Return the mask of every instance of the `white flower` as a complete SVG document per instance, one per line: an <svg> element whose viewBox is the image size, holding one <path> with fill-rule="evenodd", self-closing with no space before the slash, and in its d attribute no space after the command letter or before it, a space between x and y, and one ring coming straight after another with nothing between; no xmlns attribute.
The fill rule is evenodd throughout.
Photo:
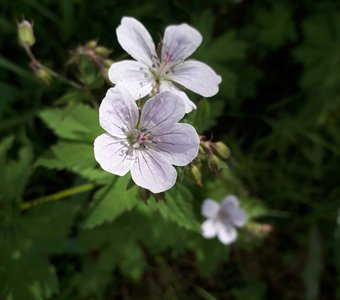
<svg viewBox="0 0 340 300"><path fill-rule="evenodd" d="M171 188L176 182L177 173L173 165L184 166L190 163L197 155L200 141L197 133L191 125L177 122L185 115L184 104L180 97L168 91L162 92L151 98L146 102L140 116L138 108L128 91L120 86L108 90L100 106L99 113L100 125L106 132L95 139L94 146L95 157L103 169L111 173L121 176L126 175L130 169L133 181L138 185L155 193L162 192Z"/></svg>
<svg viewBox="0 0 340 300"><path fill-rule="evenodd" d="M202 233L205 238L212 238L217 235L218 239L224 244L229 244L235 241L237 237L236 227L241 227L245 225L246 221L246 215L245 211L240 208L238 199L235 196L231 195L225 198L220 204L214 200L210 199L205 200L202 206L202 215L208 218L202 225Z"/></svg>
<svg viewBox="0 0 340 300"><path fill-rule="evenodd" d="M178 89L174 83L181 85L204 97L210 97L215 95L218 91L218 86L221 81L221 77L214 72L209 66L201 62L193 60L184 61L188 57L198 48L202 41L202 36L197 30L186 24L168 26L165 31L160 57L157 56L154 43L149 33L141 23L132 17L123 17L120 25L116 30L119 43L122 48L136 60L125 60L112 64L109 70L109 78L115 85L127 87L134 100L144 97L152 92L167 91L171 91L177 94L184 100L186 114L196 108L195 104L191 102L186 94Z"/></svg>

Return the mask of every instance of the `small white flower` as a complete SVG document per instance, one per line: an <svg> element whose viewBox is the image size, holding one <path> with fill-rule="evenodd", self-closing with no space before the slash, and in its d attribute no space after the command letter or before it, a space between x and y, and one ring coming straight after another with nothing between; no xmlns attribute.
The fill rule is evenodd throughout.
<svg viewBox="0 0 340 300"><path fill-rule="evenodd" d="M245 225L247 217L245 211L240 208L238 199L234 195L230 195L225 198L220 204L214 200L210 199L205 200L202 206L202 215L208 219L201 225L202 233L205 238L212 238L217 235L218 239L224 244L229 244L235 241L237 237L236 227L242 227Z"/></svg>
<svg viewBox="0 0 340 300"><path fill-rule="evenodd" d="M94 143L94 151L95 157L103 169L111 173L121 176L126 175L130 169L133 181L138 185L149 190L154 193L162 192L171 188L176 182L177 173L173 165L184 166L190 163L197 155L200 141L197 132L191 125L177 122L185 115L184 104L179 96L170 92L162 92L151 98L145 103L141 115L135 102L128 91L120 86L108 90L100 106L99 112L100 126L108 132L97 137Z"/></svg>
<svg viewBox="0 0 340 300"><path fill-rule="evenodd" d="M201 62L194 60L189 60L185 61L198 47L202 41L202 36L197 30L186 24L168 26L165 31L160 57L157 56L154 43L149 33L141 23L132 17L123 17L120 25L116 31L119 43L122 47L135 60L126 60L112 64L109 70L109 77L112 82L117 85L126 87L132 95L135 101L153 92L166 91L171 91L177 94L184 100L186 114L196 108L195 104L190 100L186 94L178 89L174 83L181 85L204 97L210 97L215 95L218 91L218 86L221 82L221 77L214 72L209 66Z"/></svg>

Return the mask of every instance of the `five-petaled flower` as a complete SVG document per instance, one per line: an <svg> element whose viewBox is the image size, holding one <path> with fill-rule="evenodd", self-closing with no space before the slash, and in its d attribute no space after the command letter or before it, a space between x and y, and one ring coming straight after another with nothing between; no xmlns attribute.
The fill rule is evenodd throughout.
<svg viewBox="0 0 340 300"><path fill-rule="evenodd" d="M160 56L157 56L154 43L149 33L141 23L132 17L123 17L120 25L116 30L119 43L122 47L134 60L126 60L118 62L112 64L109 70L109 77L112 82L118 86L123 86L127 88L135 100L143 97L151 93L154 94L160 91L171 91L181 97L185 106L186 114L196 108L195 104L189 100L188 96L177 87L176 84L180 85L204 97L210 97L215 95L218 91L218 86L221 82L221 77L214 72L209 66L204 63L194 60L186 60L198 47L202 41L202 36L197 30L186 24L168 26L165 31Z"/></svg>
<svg viewBox="0 0 340 300"><path fill-rule="evenodd" d="M229 244L235 241L237 237L236 227L241 227L245 225L247 217L245 211L240 208L238 199L233 195L228 195L221 203L215 202L217 201L211 199L207 199L203 202L202 209L202 215L208 219L201 225L202 233L205 238L212 238L217 235L218 239L224 244Z"/></svg>
<svg viewBox="0 0 340 300"><path fill-rule="evenodd" d="M138 185L155 193L163 192L169 189L175 184L177 175L176 169L171 165L184 166L190 163L197 155L200 141L197 132L191 125L177 122L186 114L184 104L179 96L168 91L162 92L151 98L146 102L140 115L136 103L128 91L120 86L108 90L106 95L101 104L99 111L100 126L107 132L96 138L94 145L94 151L95 157L103 169L111 173L121 176L126 175L130 169L133 181Z"/></svg>

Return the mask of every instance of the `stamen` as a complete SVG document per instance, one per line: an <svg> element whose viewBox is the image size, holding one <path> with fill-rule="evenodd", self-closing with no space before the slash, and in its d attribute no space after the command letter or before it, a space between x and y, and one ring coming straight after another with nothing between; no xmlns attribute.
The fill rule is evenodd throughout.
<svg viewBox="0 0 340 300"><path fill-rule="evenodd" d="M150 131L149 132L147 128L141 128L140 132L137 134L135 142L132 145L133 148L136 149L140 148L141 146L143 149L147 149L147 146L151 144L150 143L156 144L157 143L154 139L156 136L157 135Z"/></svg>

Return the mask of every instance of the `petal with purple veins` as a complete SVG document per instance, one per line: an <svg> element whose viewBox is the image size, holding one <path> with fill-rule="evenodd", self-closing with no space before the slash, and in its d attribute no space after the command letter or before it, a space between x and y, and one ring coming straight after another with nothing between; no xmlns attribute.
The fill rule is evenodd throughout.
<svg viewBox="0 0 340 300"><path fill-rule="evenodd" d="M96 138L94 145L94 153L96 161L98 162L105 171L121 176L125 175L130 169L135 158L129 148L127 141L123 139L114 137L106 133Z"/></svg>
<svg viewBox="0 0 340 300"><path fill-rule="evenodd" d="M221 77L215 73L215 71L206 64L201 62L192 60L188 60L175 66L172 73L170 78L171 80L180 84L190 90L204 97L209 97L214 96L218 92L221 81Z"/></svg>
<svg viewBox="0 0 340 300"><path fill-rule="evenodd" d="M131 95L132 99L135 100L142 98L151 92L153 87L154 81L151 74L145 64L141 63L137 61L129 60L125 60L119 62L113 63L110 67L108 75L111 82L117 85L117 86L121 86L127 89Z"/></svg>
<svg viewBox="0 0 340 300"><path fill-rule="evenodd" d="M169 81L162 81L160 88L160 91L170 91L175 94L181 97L185 105L185 113L189 113L193 110L197 108L195 104L191 101L185 93L177 88L174 84Z"/></svg>
<svg viewBox="0 0 340 300"><path fill-rule="evenodd" d="M154 193L158 193L163 192L171 188L175 184L177 176L177 173L174 167L159 153L150 148L146 150L136 150L137 159L134 163L131 169L131 173L133 181L138 185L144 188L149 190Z"/></svg>
<svg viewBox="0 0 340 300"><path fill-rule="evenodd" d="M186 24L179 25L168 26L165 31L164 36L162 43L163 44L161 56L163 63L170 62L178 62L183 60L190 56L194 51L198 48L202 41L202 37L200 33L194 28Z"/></svg>
<svg viewBox="0 0 340 300"><path fill-rule="evenodd" d="M128 91L124 88L120 87L115 87L108 90L105 97L102 102L99 109L99 118L101 127L109 133L114 136L123 138L133 131L137 123L139 114L137 106L135 102L132 98Z"/></svg>
<svg viewBox="0 0 340 300"><path fill-rule="evenodd" d="M167 91L162 92L151 98L145 103L141 116L140 127L145 128L152 131L156 131L157 127L161 126L165 126L168 124L172 125L177 122L184 117L185 111L185 107L183 102L181 98L177 95Z"/></svg>
<svg viewBox="0 0 340 300"><path fill-rule="evenodd" d="M200 141L199 137L194 127L188 124L180 123L176 123L169 127L165 125L157 127L157 131L154 131L155 135L154 147L164 156L166 157L171 164L179 166L186 166L193 160L197 157Z"/></svg>
<svg viewBox="0 0 340 300"><path fill-rule="evenodd" d="M116 31L118 40L123 49L132 57L136 60L150 66L153 64L153 60L156 56L155 47L154 43L149 33L143 25L138 21L134 18L130 17L123 17L120 25Z"/></svg>

